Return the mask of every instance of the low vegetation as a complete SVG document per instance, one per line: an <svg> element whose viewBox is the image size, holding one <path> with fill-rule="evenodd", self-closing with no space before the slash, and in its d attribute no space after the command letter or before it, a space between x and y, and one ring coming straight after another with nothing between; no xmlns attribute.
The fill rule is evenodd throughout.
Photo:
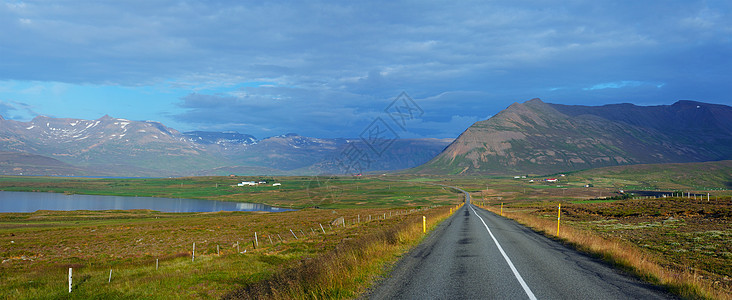
<svg viewBox="0 0 732 300"><path fill-rule="evenodd" d="M435 205L445 205L454 198L445 196L445 189L438 186L421 184L417 182L386 181L378 177L299 177L242 176L228 177L201 177L144 179L28 177L0 177L0 190L66 193L103 195L202 199L241 202L261 203L279 207L298 208L316 207L321 208L348 208L371 207L391 208L396 207L411 207ZM239 187L237 183L249 181L266 181L267 184ZM272 186L273 183L282 183L278 186Z"/></svg>
<svg viewBox="0 0 732 300"><path fill-rule="evenodd" d="M556 204L562 204L561 240L581 250L595 254L651 282L665 285L675 292L689 298L730 298L732 271L731 191L724 186L731 181L723 166L707 173L695 171L683 178L667 174L662 167L610 168L540 177L528 175L507 177L400 175L355 177L210 177L151 179L99 179L32 177L0 177L0 190L206 199L262 203L301 210L279 213L241 212L196 213L164 213L143 210L12 213L0 213L0 297L5 298L315 298L347 298L357 296L391 262L421 239L420 216L427 215L429 226L435 226L463 197L454 190L434 184L460 187L472 193L474 201L499 214L503 203L504 214L551 236L556 235ZM283 183L279 186L236 187L236 182L260 180ZM74 293L67 293L67 268L74 269ZM557 178L559 182L547 182L547 178ZM682 192L692 198L678 197ZM193 260L193 243L197 245Z"/></svg>
<svg viewBox="0 0 732 300"><path fill-rule="evenodd" d="M61 212L39 212L27 214L4 214L0 220L0 253L3 287L0 291L1 298L56 298L68 296L66 276L68 268L74 268L74 297L87 298L129 297L133 298L220 297L234 290L246 289L251 284L267 278L290 277L298 266L311 265L313 261L332 264L332 272L319 275L334 277L309 288L304 288L302 295L288 287L285 297L309 295L353 295L367 283L370 277L379 272L383 263L391 260L421 238L421 217L426 214L432 226L447 215L448 207L429 209L306 210L278 213L212 213L176 214L145 211ZM358 255L357 265L351 265L344 255ZM331 225L331 221L344 217L345 224ZM330 287L323 284L334 279L340 280ZM195 261L192 253L195 242ZM313 273L312 265L306 270ZM254 237L256 231L258 247ZM345 271L352 272L343 277Z"/></svg>
<svg viewBox="0 0 732 300"><path fill-rule="evenodd" d="M311 260L303 261L296 265L288 268L267 279L252 284L228 294L225 298L238 299L284 299L307 298L317 299L328 298L349 298L358 295L353 291L363 291L374 275L380 273L386 263L395 259L397 255L415 245L424 237L422 222L399 222L343 242L330 251ZM448 216L451 210L444 208L427 211L423 213L428 221L426 226L431 229Z"/></svg>
<svg viewBox="0 0 732 300"><path fill-rule="evenodd" d="M404 197L404 189L412 193L421 189L403 188L412 184L365 180L375 186L365 187L352 181L328 182L329 186L338 186L343 192L340 199L360 199L361 204L349 204L357 208L304 209L279 213L242 212L194 213L163 213L145 210L123 211L39 211L32 213L0 213L0 298L22 299L37 298L180 298L242 297L241 291L253 291L265 298L351 297L366 287L373 276L382 272L384 266L421 239L421 217L426 214L431 227L448 215L449 206L458 204L457 198L451 190L424 186L421 193L428 199ZM157 189L166 181L171 190L180 189L179 180L160 179ZM312 195L322 195L327 184L300 190L300 194L315 190ZM67 277L69 267L74 269L73 293L68 294ZM382 208L402 196L404 205ZM117 179L103 183L126 186L126 180ZM131 186L146 181L135 179ZM325 269L315 270L313 262ZM42 182L48 179L30 178ZM260 289L266 283L267 290ZM432 203L450 205L436 206Z"/></svg>
<svg viewBox="0 0 732 300"><path fill-rule="evenodd" d="M577 203L561 202L561 220L558 237L557 232L558 202L510 202L503 205L503 215L574 246L581 250L593 253L651 282L665 285L678 294L687 298L732 299L732 267L732 199L726 197L713 201L683 198L661 198ZM500 203L483 203L479 206L501 214Z"/></svg>

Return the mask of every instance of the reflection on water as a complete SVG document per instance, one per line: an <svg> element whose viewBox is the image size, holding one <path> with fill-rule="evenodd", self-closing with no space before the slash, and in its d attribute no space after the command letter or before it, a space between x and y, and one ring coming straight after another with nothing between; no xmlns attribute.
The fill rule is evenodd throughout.
<svg viewBox="0 0 732 300"><path fill-rule="evenodd" d="M258 203L236 203L236 207L238 211L269 211L273 212L284 211L290 211L291 209L280 208Z"/></svg>
<svg viewBox="0 0 732 300"><path fill-rule="evenodd" d="M194 199L167 198L133 197L86 195L70 195L54 193L14 192L6 192L0 191L0 212L33 212L39 210L116 210L147 209L164 212L205 212L228 211L261 211L278 212L291 210L262 204L248 203L241 203Z"/></svg>

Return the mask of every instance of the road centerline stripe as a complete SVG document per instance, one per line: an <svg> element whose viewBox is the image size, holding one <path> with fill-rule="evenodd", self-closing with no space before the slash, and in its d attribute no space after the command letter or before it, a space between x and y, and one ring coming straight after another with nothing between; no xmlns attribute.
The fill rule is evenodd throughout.
<svg viewBox="0 0 732 300"><path fill-rule="evenodd" d="M473 211L476 216L480 219L483 224L496 245L505 260L508 264L513 273L526 293L529 299L533 300L537 299L515 267L512 262L499 243L481 216L480 217L472 206L472 204L469 204L470 209Z"/></svg>

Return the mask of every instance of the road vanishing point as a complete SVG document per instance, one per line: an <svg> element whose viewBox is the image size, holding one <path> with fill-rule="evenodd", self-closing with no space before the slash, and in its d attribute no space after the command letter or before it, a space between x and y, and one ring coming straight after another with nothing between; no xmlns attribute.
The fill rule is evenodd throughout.
<svg viewBox="0 0 732 300"><path fill-rule="evenodd" d="M569 248L556 241L539 234L513 221L471 205L469 193L459 188L451 187L464 193L466 204L429 234L421 244L401 258L389 275L362 297L370 299L671 299L678 298L663 289L635 278L598 259Z"/></svg>

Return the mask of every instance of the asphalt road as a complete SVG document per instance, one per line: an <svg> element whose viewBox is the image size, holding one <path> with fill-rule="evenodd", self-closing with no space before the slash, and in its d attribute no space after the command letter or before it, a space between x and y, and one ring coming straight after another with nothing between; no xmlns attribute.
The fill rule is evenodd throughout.
<svg viewBox="0 0 732 300"><path fill-rule="evenodd" d="M615 269L603 262L568 248L557 242L538 234L515 222L470 205L469 196L466 192L466 204L431 233L420 245L403 257L385 279L362 297L372 299L663 299L676 298L659 288L640 281Z"/></svg>

